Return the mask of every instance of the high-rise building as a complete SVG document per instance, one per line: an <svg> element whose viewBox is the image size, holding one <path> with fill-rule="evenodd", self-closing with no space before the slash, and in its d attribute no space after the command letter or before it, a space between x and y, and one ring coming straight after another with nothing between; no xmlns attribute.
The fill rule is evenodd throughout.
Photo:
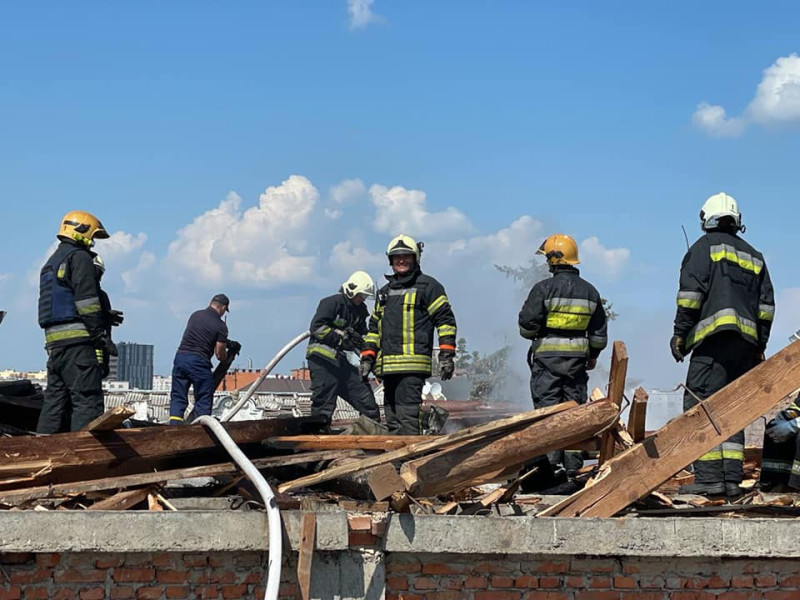
<svg viewBox="0 0 800 600"><path fill-rule="evenodd" d="M121 342L117 344L118 352L115 377L116 381L128 381L132 389L139 389L148 390L152 389L153 379L154 345Z"/></svg>

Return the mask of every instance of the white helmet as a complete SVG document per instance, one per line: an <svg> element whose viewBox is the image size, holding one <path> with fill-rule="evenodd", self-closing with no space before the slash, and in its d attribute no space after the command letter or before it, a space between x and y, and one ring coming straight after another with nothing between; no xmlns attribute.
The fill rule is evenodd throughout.
<svg viewBox="0 0 800 600"><path fill-rule="evenodd" d="M721 191L720 193L710 196L703 205L700 212L701 227L703 231L712 230L718 228L720 219L724 217L729 217L733 219L736 229L744 232L745 229L741 222L741 214L738 209L738 205L735 199L731 196Z"/></svg>
<svg viewBox="0 0 800 600"><path fill-rule="evenodd" d="M373 280L368 273L361 271L355 271L342 285L342 291L346 297L351 299L360 294L370 298L375 295L375 285Z"/></svg>

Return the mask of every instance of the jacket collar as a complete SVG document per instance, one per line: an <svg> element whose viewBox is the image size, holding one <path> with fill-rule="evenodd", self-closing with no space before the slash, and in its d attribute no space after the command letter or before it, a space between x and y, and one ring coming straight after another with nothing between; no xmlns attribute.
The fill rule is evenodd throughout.
<svg viewBox="0 0 800 600"><path fill-rule="evenodd" d="M401 276L394 274L385 275L385 276L389 283L389 287L396 288L406 287L414 283L419 275L421 274L421 270L418 265L408 273Z"/></svg>

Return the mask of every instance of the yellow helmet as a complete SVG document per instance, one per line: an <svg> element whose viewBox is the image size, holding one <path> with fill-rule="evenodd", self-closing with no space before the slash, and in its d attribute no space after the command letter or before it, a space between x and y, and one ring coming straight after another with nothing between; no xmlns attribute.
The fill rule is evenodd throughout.
<svg viewBox="0 0 800 600"><path fill-rule="evenodd" d="M423 243L417 243L414 239L409 236L401 234L391 240L387 248L386 253L387 257L400 254L414 254L417 264L419 264L422 250L424 246Z"/></svg>
<svg viewBox="0 0 800 600"><path fill-rule="evenodd" d="M90 213L83 211L71 211L63 217L57 237L61 238L72 239L88 247L94 246L94 239L105 239L109 238L109 234L98 219Z"/></svg>
<svg viewBox="0 0 800 600"><path fill-rule="evenodd" d="M549 265L572 265L579 264L578 251L578 246L573 238L565 234L555 234L548 237L537 250L536 254L544 255Z"/></svg>

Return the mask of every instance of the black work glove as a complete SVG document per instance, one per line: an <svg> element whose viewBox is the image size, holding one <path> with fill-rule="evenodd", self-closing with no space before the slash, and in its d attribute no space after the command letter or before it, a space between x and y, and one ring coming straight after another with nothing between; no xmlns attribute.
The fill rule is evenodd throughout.
<svg viewBox="0 0 800 600"><path fill-rule="evenodd" d="M374 368L375 360L369 357L362 357L360 364L359 370L359 374L361 378L364 382L367 382L370 374Z"/></svg>
<svg viewBox="0 0 800 600"><path fill-rule="evenodd" d="M241 344L237 341L232 340L228 340L226 344L226 348L228 353L234 356L238 355L241 350Z"/></svg>
<svg viewBox="0 0 800 600"><path fill-rule="evenodd" d="M670 341L670 350L675 361L681 363L686 355L685 344L685 340L679 336L673 335Z"/></svg>
<svg viewBox="0 0 800 600"><path fill-rule="evenodd" d="M122 311L112 309L112 310L108 311L109 313L109 321L112 326L118 326L122 324L124 320L124 316Z"/></svg>
<svg viewBox="0 0 800 600"><path fill-rule="evenodd" d="M109 356L118 356L118 351L116 346L112 340L109 336L106 335L100 338L100 343L98 349L104 352Z"/></svg>
<svg viewBox="0 0 800 600"><path fill-rule="evenodd" d="M455 369L454 360L454 354L449 352L446 353L440 352L438 357L439 365L439 373L440 377L443 381L450 380L452 377Z"/></svg>
<svg viewBox="0 0 800 600"><path fill-rule="evenodd" d="M348 327L342 331L339 344L343 350L355 350L360 351L363 346L363 337L351 327Z"/></svg>
<svg viewBox="0 0 800 600"><path fill-rule="evenodd" d="M597 359L595 358L589 358L587 361L586 366L586 370L592 370L596 367L597 363Z"/></svg>

